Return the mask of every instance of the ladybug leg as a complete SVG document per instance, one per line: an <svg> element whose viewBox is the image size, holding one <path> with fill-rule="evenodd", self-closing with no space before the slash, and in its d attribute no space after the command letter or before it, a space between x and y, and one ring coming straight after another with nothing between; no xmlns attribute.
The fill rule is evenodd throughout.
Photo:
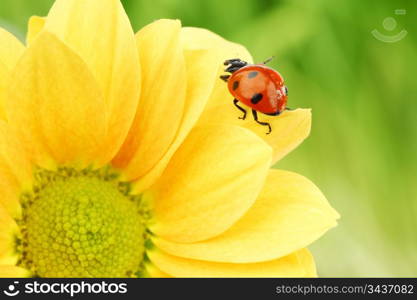
<svg viewBox="0 0 417 300"><path fill-rule="evenodd" d="M248 65L248 63L239 59L229 59L224 62L224 65L229 65L225 70L225 72L233 73L234 72L247 65Z"/></svg>
<svg viewBox="0 0 417 300"><path fill-rule="evenodd" d="M267 122L262 122L258 120L257 111L253 109L252 108L252 113L255 121L259 124L264 126L268 126L269 130L266 134L270 134L272 130L270 124Z"/></svg>
<svg viewBox="0 0 417 300"><path fill-rule="evenodd" d="M221 75L220 78L221 79L226 82L227 82L230 77L230 75Z"/></svg>
<svg viewBox="0 0 417 300"><path fill-rule="evenodd" d="M224 64L225 66L230 64L242 62L242 60L238 58L233 58L235 59L229 59L224 62Z"/></svg>
<svg viewBox="0 0 417 300"><path fill-rule="evenodd" d="M233 102L236 107L245 114L242 114L244 115L238 118L244 120L246 119L246 117L247 111L245 109L238 105L238 100L236 99L234 99Z"/></svg>
<svg viewBox="0 0 417 300"><path fill-rule="evenodd" d="M294 109L287 107L284 109L290 111L294 110Z"/></svg>
<svg viewBox="0 0 417 300"><path fill-rule="evenodd" d="M247 65L247 63L245 62L240 62L238 63L234 63L229 66L229 67L225 69L225 72L233 73L238 70Z"/></svg>

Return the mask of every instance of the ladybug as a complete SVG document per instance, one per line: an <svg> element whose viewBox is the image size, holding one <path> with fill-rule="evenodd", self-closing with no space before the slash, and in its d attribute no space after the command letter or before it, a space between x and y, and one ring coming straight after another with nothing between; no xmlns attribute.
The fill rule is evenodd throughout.
<svg viewBox="0 0 417 300"><path fill-rule="evenodd" d="M233 103L244 115L238 118L245 120L247 111L237 103L240 102L251 108L254 120L259 124L264 126L268 126L269 130L266 134L270 134L272 130L270 124L266 122L262 122L258 120L257 112L269 115L277 116L285 110L288 96L288 90L284 83L283 77L275 70L264 65L272 59L271 58L260 64L250 64L240 59L236 58L226 60L223 65L228 66L224 71L231 74L219 76L221 79L228 83L228 88L230 92L234 97Z"/></svg>

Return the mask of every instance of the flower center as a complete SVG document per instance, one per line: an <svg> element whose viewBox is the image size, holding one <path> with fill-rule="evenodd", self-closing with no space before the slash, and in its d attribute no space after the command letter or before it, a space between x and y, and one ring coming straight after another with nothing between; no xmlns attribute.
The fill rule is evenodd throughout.
<svg viewBox="0 0 417 300"><path fill-rule="evenodd" d="M140 196L133 196L129 194L129 184L118 182L116 177L107 169L77 171L65 168L55 172L42 170L37 172L35 185L32 193L22 196L23 210L23 217L21 221L22 234L21 247L21 259L19 263L41 277L124 277L139 276L143 265L146 234L145 225L148 214L140 200Z"/></svg>

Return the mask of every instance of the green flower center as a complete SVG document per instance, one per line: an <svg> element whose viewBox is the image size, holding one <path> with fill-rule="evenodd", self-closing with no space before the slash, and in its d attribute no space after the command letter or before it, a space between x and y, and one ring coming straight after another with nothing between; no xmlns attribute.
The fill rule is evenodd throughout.
<svg viewBox="0 0 417 300"><path fill-rule="evenodd" d="M44 277L124 277L139 276L143 265L146 235L145 225L148 214L140 200L140 196L133 196L129 194L130 188L128 184L119 182L108 170L88 171L76 171L69 169L61 169L56 172L42 170L36 173L36 183L32 193L22 196L23 208L21 251L21 265L32 270L37 276Z"/></svg>

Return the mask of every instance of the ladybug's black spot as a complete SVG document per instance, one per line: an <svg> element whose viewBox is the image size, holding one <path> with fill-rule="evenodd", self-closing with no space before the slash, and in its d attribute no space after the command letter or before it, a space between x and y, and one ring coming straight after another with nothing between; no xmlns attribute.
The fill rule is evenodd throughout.
<svg viewBox="0 0 417 300"><path fill-rule="evenodd" d="M253 78L257 76L258 74L258 72L257 71L253 71L249 73L247 77L249 78Z"/></svg>
<svg viewBox="0 0 417 300"><path fill-rule="evenodd" d="M251 99L251 103L256 104L260 102L262 100L263 96L261 93L257 93L253 95Z"/></svg>
<svg viewBox="0 0 417 300"><path fill-rule="evenodd" d="M237 89L239 85L239 81L234 81L233 84L232 88L234 89L232 90L236 90Z"/></svg>

